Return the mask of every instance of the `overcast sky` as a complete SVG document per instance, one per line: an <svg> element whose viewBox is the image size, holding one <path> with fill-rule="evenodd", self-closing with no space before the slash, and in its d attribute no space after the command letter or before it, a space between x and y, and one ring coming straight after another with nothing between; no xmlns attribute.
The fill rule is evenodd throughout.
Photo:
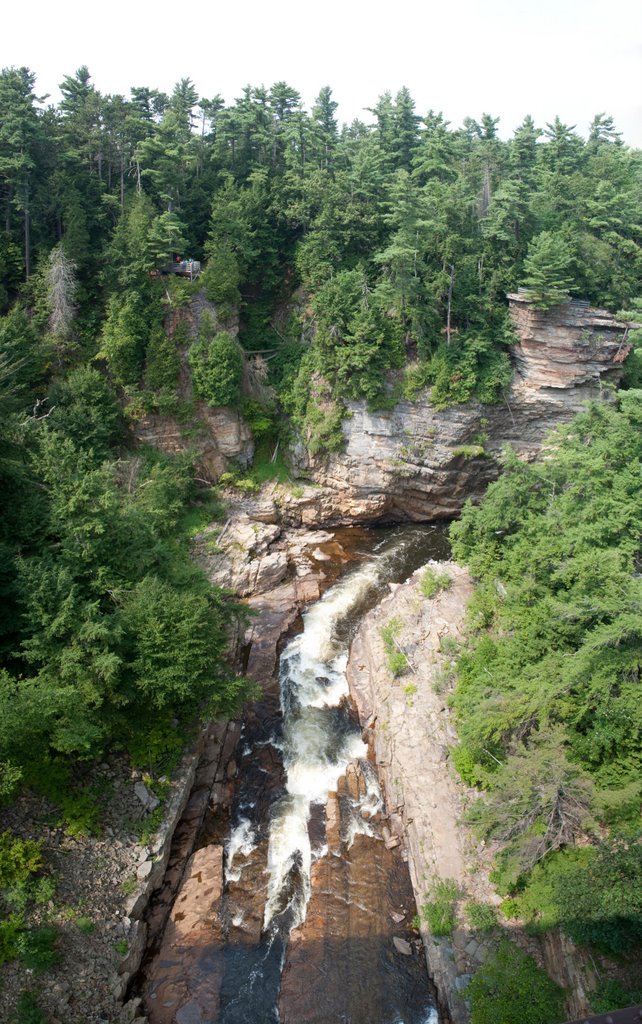
<svg viewBox="0 0 642 1024"><path fill-rule="evenodd" d="M584 134L595 112L611 113L627 144L642 147L642 3L638 0L444 0L412 3L407 0L323 0L307 4L304 0L173 0L84 2L76 0L25 0L6 5L1 20L0 67L25 65L37 74L37 90L59 100L58 82L86 63L99 91L128 94L132 85L145 85L169 92L178 79L190 76L202 97L220 93L230 103L246 84L269 86L282 78L299 91L308 109L322 85L331 85L341 121L370 118L363 108L374 105L382 92L408 86L421 116L429 109L441 110L455 128L467 115L478 119L484 111L501 118L500 133L506 138L529 112L541 127L557 114Z"/></svg>

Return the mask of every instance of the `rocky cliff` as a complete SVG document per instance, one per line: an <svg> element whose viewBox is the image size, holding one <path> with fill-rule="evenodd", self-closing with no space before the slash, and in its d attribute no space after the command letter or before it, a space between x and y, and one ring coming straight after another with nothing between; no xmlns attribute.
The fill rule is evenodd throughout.
<svg viewBox="0 0 642 1024"><path fill-rule="evenodd" d="M151 445L169 454L191 451L196 454L199 472L205 480L214 483L234 462L247 469L254 455L254 443L251 432L238 410L227 407L210 408L206 403L194 401L191 374L187 358L188 340L177 343L180 368L177 391L178 397L185 407L191 406L190 415L180 417L164 414L147 414L133 421L132 432L139 443ZM165 330L170 338L177 339L182 328L186 339L194 338L198 335L204 315L210 318L217 328L234 336L238 335L238 315L234 311L226 320L221 320L217 307L200 291L193 295L187 305L170 307L165 318Z"/></svg>
<svg viewBox="0 0 642 1024"><path fill-rule="evenodd" d="M402 401L390 412L369 413L364 402L348 402L349 416L344 421L345 451L325 458L312 458L301 448L296 452L300 472L310 474L319 487L306 493L303 500L286 502L285 514L294 522L349 522L379 519L428 521L456 516L466 498L479 499L487 486L498 475L501 450L508 443L526 460L536 457L548 432L572 418L586 401L603 395L603 382L618 383L622 364L631 347L626 340L626 326L607 313L576 300L547 311L536 310L522 294L509 296L511 314L518 340L511 350L515 371L513 386L500 405L485 406L476 401L438 411L431 405L429 389L417 402Z"/></svg>
<svg viewBox="0 0 642 1024"><path fill-rule="evenodd" d="M467 498L479 499L489 483L499 475L501 450L509 443L525 460L537 457L547 433L574 416L586 401L605 395L604 384L617 384L631 346L626 341L627 325L616 321L609 313L577 300L546 311L537 310L522 293L508 296L517 340L510 350L515 369L512 387L500 404L489 406L476 401L445 409L432 407L429 388L416 402L400 401L391 412L368 412L365 402L351 401L342 426L346 448L339 454L311 456L300 443L293 451L293 476L312 478L314 486L304 488L303 495L281 494L272 520L295 526L351 524L372 521L430 521L456 516ZM214 483L233 461L248 467L255 450L250 430L236 410L225 408L210 409L203 403L196 403L190 422L182 423L172 416L149 415L138 421L134 428L138 440L171 452L190 450L197 452L200 475ZM170 335L181 322L193 336L205 312L216 318L216 309L198 294L186 308L171 312L167 326ZM185 351L181 349L180 399L191 400L191 380ZM222 327L234 334L239 325L227 321Z"/></svg>
<svg viewBox="0 0 642 1024"><path fill-rule="evenodd" d="M389 830L400 842L408 862L418 911L434 897L436 883L452 879L460 892L454 908L456 922L451 934L437 938L423 919L420 926L429 970L441 999L442 1018L452 1024L470 1024L470 1007L465 990L475 971L487 960L500 936L505 933L566 989L568 1020L590 1013L586 993L596 982L586 958L560 932L552 932L541 942L513 922L500 924L490 932L474 929L465 910L471 901L497 908L501 901L490 880L494 850L477 840L462 819L467 806L480 795L463 784L452 763L451 751L457 742L455 723L447 705L455 679L453 653L464 639L464 618L473 587L467 571L453 562L432 564L431 568L448 574L451 583L429 600L422 596L420 582L424 570L418 570L405 584L393 587L391 594L363 618L351 647L348 668L349 685L385 793ZM381 632L390 622L397 622L396 645L406 656L408 666L398 677L391 672Z"/></svg>

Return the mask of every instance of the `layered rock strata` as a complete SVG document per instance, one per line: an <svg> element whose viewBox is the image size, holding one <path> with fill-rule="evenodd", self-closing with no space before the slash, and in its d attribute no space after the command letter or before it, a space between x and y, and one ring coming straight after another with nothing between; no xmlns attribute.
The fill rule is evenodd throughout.
<svg viewBox="0 0 642 1024"><path fill-rule="evenodd" d="M298 471L312 476L318 487L307 488L302 498L285 498L282 510L285 521L295 524L353 522L379 519L427 521L455 517L467 498L479 499L489 483L499 475L501 450L509 443L523 459L534 459L550 431L573 417L587 400L598 398L604 393L603 383L618 383L630 346L626 339L627 326L606 313L577 300L548 311L537 310L521 295L511 295L510 308L518 340L510 350L515 367L513 385L499 405L486 406L476 401L442 410L432 407L429 390L415 402L400 401L392 411L370 413L363 402L347 402L348 416L343 423L345 451L325 457L310 457L300 445L294 453Z"/></svg>

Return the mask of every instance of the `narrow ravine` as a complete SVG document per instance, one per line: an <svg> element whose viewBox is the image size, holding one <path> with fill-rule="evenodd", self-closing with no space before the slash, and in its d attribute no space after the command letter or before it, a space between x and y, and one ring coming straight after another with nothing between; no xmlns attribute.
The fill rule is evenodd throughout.
<svg viewBox="0 0 642 1024"><path fill-rule="evenodd" d="M237 757L237 785L229 820L208 821L204 830L191 883L205 897L218 886L219 898L195 929L188 930L175 908L168 928L174 943L162 949L148 973L145 994L151 1024L329 1024L334 1021L356 1024L423 1024L436 1018L424 957L414 942L410 924L415 911L408 871L399 851L386 843L382 801L375 768L371 763L349 695L345 671L350 640L361 617L387 590L389 583L401 581L428 558L447 557L445 534L436 527L400 527L371 532L362 559L303 614L303 630L290 640L280 656L280 694L267 692L261 710L246 720Z"/></svg>

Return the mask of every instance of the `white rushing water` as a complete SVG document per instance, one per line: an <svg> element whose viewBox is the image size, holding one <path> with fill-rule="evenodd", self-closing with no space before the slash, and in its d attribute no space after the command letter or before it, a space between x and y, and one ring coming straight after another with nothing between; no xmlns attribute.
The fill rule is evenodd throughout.
<svg viewBox="0 0 642 1024"><path fill-rule="evenodd" d="M346 675L347 653L345 642L337 638L337 626L372 590L386 571L390 555L381 554L335 585L304 615L304 631L291 641L281 657L281 701L283 716L283 754L287 775L286 794L277 804L270 828L268 858L269 881L264 923L265 927L288 906L292 913L290 924L295 926L304 920L310 893L310 872L313 856L308 832L311 804L325 802L350 762L367 757L367 748L358 733L341 728L335 711L349 692ZM354 806L347 834L341 837L349 845L357 833L372 834L367 818L381 809L381 796L375 772L366 766L367 792L359 806ZM291 884L293 872L297 875L297 884Z"/></svg>
<svg viewBox="0 0 642 1024"><path fill-rule="evenodd" d="M232 831L226 847L225 876L226 882L240 880L242 868L241 864L234 865L235 856L240 855L245 858L256 848L257 844L256 832L248 818L241 818L238 824Z"/></svg>

